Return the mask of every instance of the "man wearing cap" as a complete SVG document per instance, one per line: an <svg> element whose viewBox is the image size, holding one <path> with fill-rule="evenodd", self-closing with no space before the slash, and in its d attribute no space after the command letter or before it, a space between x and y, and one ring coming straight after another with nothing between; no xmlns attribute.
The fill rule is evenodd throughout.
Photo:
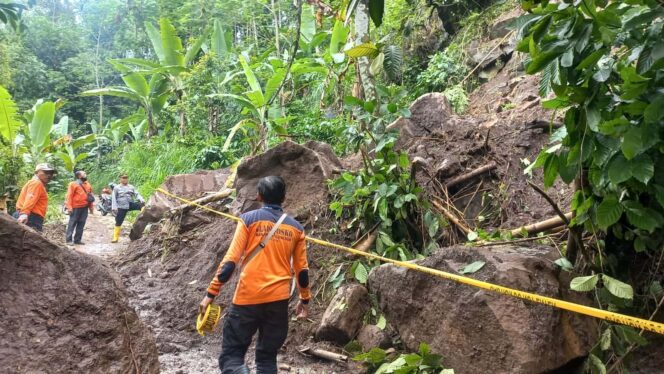
<svg viewBox="0 0 664 374"><path fill-rule="evenodd" d="M66 199L66 207L69 214L69 221L66 233L66 240L67 244L76 244L80 245L84 244L81 240L88 213L93 214L94 210L94 196L91 185L87 181L87 177L86 172L82 170L75 171L76 180L69 184Z"/></svg>
<svg viewBox="0 0 664 374"><path fill-rule="evenodd" d="M36 165L34 177L24 185L17 200L15 216L18 218L18 222L26 225L36 230L42 232L44 220L48 205L48 195L45 187L53 178L55 171L52 167L45 163Z"/></svg>

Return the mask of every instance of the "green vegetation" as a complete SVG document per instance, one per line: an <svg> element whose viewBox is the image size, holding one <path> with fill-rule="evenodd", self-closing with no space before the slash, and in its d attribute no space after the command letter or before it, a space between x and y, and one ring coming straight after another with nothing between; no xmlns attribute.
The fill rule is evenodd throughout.
<svg viewBox="0 0 664 374"><path fill-rule="evenodd" d="M584 231L594 235L588 246L569 245L567 252L568 267L589 275L572 279L571 289L582 292L594 292L600 307L612 310L643 313L659 303L663 295L661 284L657 279L664 239L664 181L662 147L662 121L664 117L664 96L663 87L664 50L661 36L664 25L664 9L657 1L639 0L626 2L588 1L563 6L545 1L523 1L522 6L530 12L519 19L519 50L530 55L525 70L530 74L542 72L540 92L544 95L551 94L553 98L543 102L543 106L564 112L564 126L552 135L551 146L540 154L533 167L543 167L545 183L549 187L559 177L568 184L576 179L576 190L572 203L575 214L572 224L580 234ZM620 367L623 357L646 341L630 327L606 325L601 339L588 360L588 367L593 372L605 372ZM629 265L635 262L644 261L638 270Z"/></svg>
<svg viewBox="0 0 664 374"><path fill-rule="evenodd" d="M62 219L60 208L66 186L75 168L85 168L96 192L123 172L146 198L168 175L225 167L285 140L329 142L339 155L358 154L364 167L330 182L333 199L330 207L343 228L373 235L377 254L407 261L429 254L447 223L431 210L415 180L412 160L395 148L395 136L386 127L399 116L409 118L408 105L419 95L437 90L447 97L456 113L463 113L469 105L468 95L477 85L469 55L471 42L489 40L489 28L497 17L515 7L518 1L396 0L350 1L251 1L229 0L197 1L50 0L0 3L0 170L0 193L15 197L37 162L52 162L60 175L50 184L49 220ZM552 135L551 143L525 172L541 167L548 188L559 178L566 183L577 182L572 204L574 236L556 264L578 275L571 283L573 291L592 292L600 308L645 316L662 300L661 260L664 243L664 90L664 45L661 37L664 26L664 9L657 0L552 2L543 0L521 0L526 13L516 22L517 50L528 55L525 72L543 76L539 90L545 107L564 115L564 125ZM634 329L604 323L599 343L588 360L589 371L619 369L623 358L645 341ZM388 363L385 352L376 350L358 357L378 372L440 372L440 358L429 353L425 344L418 354L402 355ZM373 263L357 261L339 266L328 280L336 287L348 276L364 284ZM512 239L479 229L468 234L469 241ZM473 263L462 271L471 274L482 266ZM512 110L515 104L505 103L500 110Z"/></svg>
<svg viewBox="0 0 664 374"><path fill-rule="evenodd" d="M429 346L425 343L421 343L419 349L418 353L402 354L397 357L389 357L385 350L378 348L373 348L368 352L357 355L353 359L369 365L370 373L379 374L385 373L440 374L454 374L454 369L444 369L442 365L442 356L430 353Z"/></svg>

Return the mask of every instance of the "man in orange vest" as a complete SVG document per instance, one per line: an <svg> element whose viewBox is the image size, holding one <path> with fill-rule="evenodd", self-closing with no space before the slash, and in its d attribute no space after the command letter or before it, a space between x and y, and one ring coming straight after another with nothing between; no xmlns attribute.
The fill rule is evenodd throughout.
<svg viewBox="0 0 664 374"><path fill-rule="evenodd" d="M34 229L41 232L43 228L44 218L46 214L48 205L48 195L45 187L52 179L56 171L46 163L36 165L34 177L24 185L17 200L15 216L19 223L25 224Z"/></svg>
<svg viewBox="0 0 664 374"><path fill-rule="evenodd" d="M76 180L69 184L66 196L66 206L69 216L69 221L66 233L66 241L69 245L74 244L81 245L85 244L81 240L88 213L93 215L94 209L94 203L95 199L91 186L87 180L86 172L82 170L75 171Z"/></svg>
<svg viewBox="0 0 664 374"><path fill-rule="evenodd" d="M294 274L296 279L300 298L296 311L298 318L307 318L310 289L304 229L300 223L283 213L281 205L285 198L286 187L282 177L269 176L260 179L257 186L258 198L263 204L262 208L242 214L230 246L207 290L207 294L199 304L199 312L204 313L207 307L220 292L221 287L229 281L237 267L239 279L234 298L224 322L221 353L219 363L222 374L248 374L249 370L244 363L246 353L254 335L258 331L255 359L257 374L277 374L277 354L288 334L290 285Z"/></svg>

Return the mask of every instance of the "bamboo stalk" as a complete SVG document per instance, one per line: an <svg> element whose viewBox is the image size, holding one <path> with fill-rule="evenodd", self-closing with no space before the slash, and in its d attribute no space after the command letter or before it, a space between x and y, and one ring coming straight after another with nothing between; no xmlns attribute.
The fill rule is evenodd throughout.
<svg viewBox="0 0 664 374"><path fill-rule="evenodd" d="M462 231L467 235L472 231L472 230L462 223L456 216L449 212L446 208L442 206L442 204L435 200L430 201L434 207L441 212L444 216L458 227Z"/></svg>
<svg viewBox="0 0 664 374"><path fill-rule="evenodd" d="M448 181L444 186L449 189L454 186L474 178L485 173L497 168L497 164L492 161L490 163L475 169L467 173L458 176Z"/></svg>
<svg viewBox="0 0 664 374"><path fill-rule="evenodd" d="M207 204L229 197L234 191L234 189L225 189L217 193L207 196L191 201L194 203L199 205L203 205ZM179 213L184 213L190 210L195 208L197 206L187 203L171 209L164 216L171 216L175 215Z"/></svg>
<svg viewBox="0 0 664 374"><path fill-rule="evenodd" d="M528 235L536 234L541 232L554 229L565 225L565 222L559 217L557 216L552 218L542 221L527 225L514 229L510 231L512 236L517 236L522 235L522 231L526 231ZM568 220L572 218L572 213L570 212L564 215Z"/></svg>

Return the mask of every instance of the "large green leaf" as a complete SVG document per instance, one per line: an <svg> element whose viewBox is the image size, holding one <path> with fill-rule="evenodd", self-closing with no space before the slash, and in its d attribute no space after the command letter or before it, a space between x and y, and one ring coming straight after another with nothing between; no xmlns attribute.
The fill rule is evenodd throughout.
<svg viewBox="0 0 664 374"><path fill-rule="evenodd" d="M214 22L214 27L212 35L212 50L215 55L219 57L223 57L229 52L230 48L228 41L220 20L216 19Z"/></svg>
<svg viewBox="0 0 664 374"><path fill-rule="evenodd" d="M314 11L312 6L308 4L302 5L301 26L301 38L306 44L311 43L313 38L316 33L316 19Z"/></svg>
<svg viewBox="0 0 664 374"><path fill-rule="evenodd" d="M602 277L603 283L606 289L612 294L617 297L630 300L633 299L633 290L631 286L607 275L603 273Z"/></svg>
<svg viewBox="0 0 664 374"><path fill-rule="evenodd" d="M619 220L623 212L623 208L615 196L607 196L602 202L597 209L597 221L600 227L605 230L605 229L614 224Z"/></svg>
<svg viewBox="0 0 664 374"><path fill-rule="evenodd" d="M146 31L154 49L157 56L159 60L162 64L166 64L166 53L162 44L161 37L159 30L150 22L146 22L145 25Z"/></svg>
<svg viewBox="0 0 664 374"><path fill-rule="evenodd" d="M570 284L570 288L575 291L586 292L590 291L594 289L598 281L598 275L596 275L579 277L573 278Z"/></svg>
<svg viewBox="0 0 664 374"><path fill-rule="evenodd" d="M228 98L232 99L242 105L250 111L252 112L256 119L260 118L259 109L248 99L244 97L238 95L232 94L211 94L206 97L211 97Z"/></svg>
<svg viewBox="0 0 664 374"><path fill-rule="evenodd" d="M125 87L110 87L104 88L96 89L85 91L80 95L85 96L96 96L105 95L110 96L121 97L131 99L137 101L141 101L141 98L134 92Z"/></svg>
<svg viewBox="0 0 664 374"><path fill-rule="evenodd" d="M366 268L362 263L358 262L355 271L354 275L357 280L362 284L366 284L368 277L368 272Z"/></svg>
<svg viewBox="0 0 664 374"><path fill-rule="evenodd" d="M346 43L349 32L349 28L345 26L341 20L337 19L333 28L331 38L330 46L329 50L331 55L333 55L340 52L342 46Z"/></svg>
<svg viewBox="0 0 664 374"><path fill-rule="evenodd" d="M34 147L43 147L48 142L50 133L54 122L55 112L55 102L47 101L36 107L32 120L29 126L31 142Z"/></svg>
<svg viewBox="0 0 664 374"><path fill-rule="evenodd" d="M386 0L369 0L368 2L369 14L372 20L376 27L379 27L382 23L384 12L385 3L383 2Z"/></svg>
<svg viewBox="0 0 664 374"><path fill-rule="evenodd" d="M260 84L257 78L244 56L240 55L239 60L243 68L244 73L248 83L252 91L258 91L262 93L262 89Z"/></svg>
<svg viewBox="0 0 664 374"><path fill-rule="evenodd" d="M210 33L209 28L206 28L201 35L197 37L189 47L184 57L184 66L189 65L194 60L198 53L201 49L202 45L205 41Z"/></svg>
<svg viewBox="0 0 664 374"><path fill-rule="evenodd" d="M57 124L54 124L53 128L52 129L53 134L57 136L57 137L61 137L65 136L69 134L69 117L65 115L59 120Z"/></svg>
<svg viewBox="0 0 664 374"><path fill-rule="evenodd" d="M656 228L661 226L664 220L658 212L650 208L646 208L640 203L636 201L626 201L622 204L625 206L628 220L631 224L638 228L646 231L652 233Z"/></svg>
<svg viewBox="0 0 664 374"><path fill-rule="evenodd" d="M654 165L652 160L646 153L637 157L629 162L631 174L634 178L645 184L647 184L654 174Z"/></svg>
<svg viewBox="0 0 664 374"><path fill-rule="evenodd" d="M97 135L93 133L91 134L85 135L80 137L76 139L72 142L71 146L74 150L79 148L84 145L92 143L96 139Z"/></svg>
<svg viewBox="0 0 664 374"><path fill-rule="evenodd" d="M483 261L476 261L472 263L467 265L461 269L460 268L459 273L464 274L471 274L476 272L482 268L485 264L485 262Z"/></svg>
<svg viewBox="0 0 664 374"><path fill-rule="evenodd" d="M159 22L160 26L161 41L162 43L165 59L162 63L162 65L179 66L185 66L185 61L182 53L183 49L181 39L178 37L175 29L167 18L161 18Z"/></svg>
<svg viewBox="0 0 664 374"><path fill-rule="evenodd" d="M377 56L380 52L376 46L371 43L365 43L358 45L349 49L345 51L346 55L353 58L366 57L373 58Z"/></svg>
<svg viewBox="0 0 664 374"><path fill-rule="evenodd" d="M231 128L230 132L226 139L222 148L222 151L227 151L230 147L232 140L237 132L237 131L242 130L246 128L251 128L256 129L257 125L255 121L248 119L246 119L239 122Z"/></svg>
<svg viewBox="0 0 664 374"><path fill-rule="evenodd" d="M143 59L137 58L124 58L122 59L114 59L109 61L116 69L120 65L125 67L134 69L138 67L142 69L154 69L160 67L160 64L155 62Z"/></svg>
<svg viewBox="0 0 664 374"><path fill-rule="evenodd" d="M622 154L617 154L614 158L609 164L608 173L610 179L613 184L618 184L626 181L631 178L632 174L629 168L629 163Z"/></svg>
<svg viewBox="0 0 664 374"><path fill-rule="evenodd" d="M16 105L13 101L11 96L7 90L2 86L0 86L0 136L12 144L21 126L21 122L18 120L17 109Z"/></svg>
<svg viewBox="0 0 664 374"><path fill-rule="evenodd" d="M148 83L145 78L140 74L135 73L128 74L121 76L126 85L132 90L140 97L147 97L149 94L149 88Z"/></svg>
<svg viewBox="0 0 664 374"><path fill-rule="evenodd" d="M265 89L265 97L267 101L271 100L273 95L274 95L284 79L286 74L285 69L277 69L273 74L267 82Z"/></svg>
<svg viewBox="0 0 664 374"><path fill-rule="evenodd" d="M401 48L397 46L393 45L388 45L382 50L385 56L383 66L389 78L396 82L401 76L402 67L403 63L403 54Z"/></svg>
<svg viewBox="0 0 664 374"><path fill-rule="evenodd" d="M243 94L251 101L251 102L255 107L260 108L265 106L266 104L266 100L262 92L260 91L248 91Z"/></svg>

